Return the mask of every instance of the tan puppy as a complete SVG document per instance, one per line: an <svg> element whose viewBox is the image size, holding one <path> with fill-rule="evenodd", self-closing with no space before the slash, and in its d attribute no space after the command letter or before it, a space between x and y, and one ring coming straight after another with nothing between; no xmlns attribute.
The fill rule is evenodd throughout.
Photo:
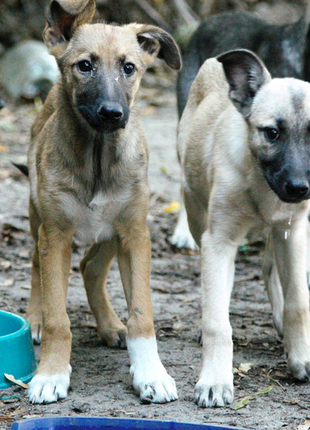
<svg viewBox="0 0 310 430"><path fill-rule="evenodd" d="M308 380L310 375L309 297L306 279L306 237L310 172L310 84L293 78L272 79L262 62L251 52L244 50L236 50L206 61L201 68L192 86L188 102L180 123L178 147L183 169L183 182L184 196L191 232L201 249L202 266L203 322L203 366L195 391L195 401L200 406L222 406L233 401L233 385L232 362L233 355L232 332L229 320L229 305L234 275L234 262L238 246L251 230L267 228L269 232L264 267L264 275L273 309L274 321L279 334L283 334L289 369L298 380Z"/></svg>
<svg viewBox="0 0 310 430"><path fill-rule="evenodd" d="M143 401L164 403L177 399L175 383L165 370L158 355L154 329L149 280L150 276L150 236L145 224L149 201L149 191L147 175L148 156L145 138L139 122L134 102L141 78L148 64L158 55L172 68L179 69L181 65L179 49L170 35L155 26L133 24L122 26L90 23L95 12L95 0L66 1L54 0L49 7L44 39L51 52L56 57L61 73L60 81L52 90L33 127L28 161L31 191L30 206L31 229L35 242L32 277L32 292L27 315L32 327L34 339L39 343L42 329L42 356L37 372L29 387L29 400L36 403L49 402L66 397L71 373L70 360L71 340L70 323L66 310L66 298L73 234L83 243L93 244L81 263L81 269L89 302L97 322L100 338L109 346L125 346L126 332L134 387ZM106 287L106 280L111 260L117 256L129 311L127 330L112 308Z"/></svg>

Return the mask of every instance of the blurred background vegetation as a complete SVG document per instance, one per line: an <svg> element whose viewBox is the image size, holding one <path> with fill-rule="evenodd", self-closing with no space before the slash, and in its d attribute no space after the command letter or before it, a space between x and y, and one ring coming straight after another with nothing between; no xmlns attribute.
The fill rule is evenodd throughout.
<svg viewBox="0 0 310 430"><path fill-rule="evenodd" d="M151 23L162 27L174 35L183 46L200 21L200 20L211 14L215 14L226 10L239 9L254 11L270 22L279 23L297 21L303 12L305 0L267 0L263 1L255 0L97 0L97 13L96 18L118 23L138 22ZM44 12L49 0L0 0L0 56L5 49L22 40L33 39L41 39L42 32L44 25Z"/></svg>
<svg viewBox="0 0 310 430"><path fill-rule="evenodd" d="M49 56L45 46L37 41L42 41L42 33L45 23L45 11L50 0L0 0L0 97L8 101L7 96L11 96L16 100L32 100L38 97L44 100L49 90L58 77L58 72L55 60ZM238 9L254 12L269 22L277 24L296 22L303 14L309 0L162 0L97 0L97 12L94 20L103 20L107 22L126 23L133 22L148 23L160 26L174 36L183 51L193 33L201 21L208 16L230 10ZM174 90L175 75L161 62L155 62L143 79L143 87L155 87ZM166 95L161 91L156 100L160 100ZM146 99L149 95L153 100L152 94L146 94Z"/></svg>

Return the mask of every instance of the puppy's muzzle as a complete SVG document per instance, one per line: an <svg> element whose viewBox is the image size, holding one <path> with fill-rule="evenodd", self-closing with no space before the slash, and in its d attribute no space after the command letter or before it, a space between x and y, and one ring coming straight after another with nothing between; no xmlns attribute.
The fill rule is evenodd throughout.
<svg viewBox="0 0 310 430"><path fill-rule="evenodd" d="M289 199L299 200L299 201L307 198L309 190L309 184L308 182L304 180L292 179L287 182L285 186L285 190Z"/></svg>

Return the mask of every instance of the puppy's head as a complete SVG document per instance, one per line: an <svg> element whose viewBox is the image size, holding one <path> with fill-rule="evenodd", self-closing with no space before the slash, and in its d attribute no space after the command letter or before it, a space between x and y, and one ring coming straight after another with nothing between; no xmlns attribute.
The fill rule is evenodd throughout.
<svg viewBox="0 0 310 430"><path fill-rule="evenodd" d="M95 0L53 0L49 7L47 15L47 23L44 33L44 40L50 51L56 57L62 76L63 86L75 112L94 129L99 132L112 132L125 127L128 121L131 107L142 76L148 64L152 62L156 56L161 58L171 67L178 70L181 66L181 59L179 49L172 37L160 28L149 25L130 24L125 26L107 25L102 23L90 24L95 12Z"/></svg>
<svg viewBox="0 0 310 430"><path fill-rule="evenodd" d="M293 78L272 79L264 65L258 57L249 51L243 50L236 50L220 55L217 59L222 63L229 86L229 95L236 108L244 117L248 125L249 133L249 144L253 155L259 164L269 185L282 201L289 203L297 203L310 198L310 84Z"/></svg>

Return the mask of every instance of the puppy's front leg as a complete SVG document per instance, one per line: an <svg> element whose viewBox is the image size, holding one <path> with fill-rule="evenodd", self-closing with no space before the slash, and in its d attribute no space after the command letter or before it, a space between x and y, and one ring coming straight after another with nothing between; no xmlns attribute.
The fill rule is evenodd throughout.
<svg viewBox="0 0 310 430"><path fill-rule="evenodd" d="M139 394L142 402L166 403L177 399L177 393L174 380L170 377L161 362L158 353L153 321L153 312L151 298L149 281L150 277L150 261L151 253L149 232L147 226L144 224L136 226L131 226L129 230L120 235L118 250L118 258L121 275L128 305L129 316L127 327L128 331L127 342L127 348L129 353L131 366L130 371L133 378L133 387Z"/></svg>
<svg viewBox="0 0 310 430"><path fill-rule="evenodd" d="M220 235L207 230L202 237L201 255L202 261L202 307L203 357L203 364L199 380L195 388L195 402L201 407L224 406L233 401L233 384L232 363L233 355L232 332L231 326L229 320L229 309L230 297L233 284L234 272L234 261L237 247L226 238L220 239Z"/></svg>
<svg viewBox="0 0 310 430"><path fill-rule="evenodd" d="M307 227L306 222L306 217L301 221L292 221L290 236L285 240L285 227L273 228L274 249L284 296L283 327L284 344L288 359L288 365L294 376L300 380L310 380L310 332L309 309L309 291L307 286L306 271L306 264L307 242L305 232Z"/></svg>
<svg viewBox="0 0 310 430"><path fill-rule="evenodd" d="M71 369L70 364L71 341L70 322L66 310L66 302L67 286L70 267L71 253L71 244L73 231L70 229L64 232L57 229L47 228L42 224L39 230L39 244L38 244L40 259L43 321L42 346L41 360L35 376L30 382L28 395L31 402L36 403L50 403L66 397L69 385Z"/></svg>

